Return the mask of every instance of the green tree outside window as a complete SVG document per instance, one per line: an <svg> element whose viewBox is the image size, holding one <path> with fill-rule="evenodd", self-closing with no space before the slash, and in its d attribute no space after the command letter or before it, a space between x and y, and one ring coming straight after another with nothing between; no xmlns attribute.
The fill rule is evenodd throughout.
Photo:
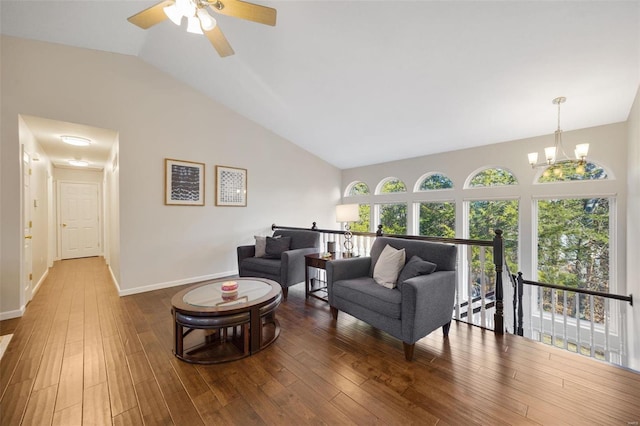
<svg viewBox="0 0 640 426"><path fill-rule="evenodd" d="M610 264L609 251L610 200L606 198L588 198L584 199L559 199L538 201L538 281L566 286L603 292L609 292L609 268ZM575 293L567 293L567 314L574 317L579 314L581 319L591 320L591 309L588 296L580 296L580 306L577 306ZM595 297L594 302L594 320L600 324L604 319L604 298ZM551 290L544 289L543 309L550 313L552 305ZM556 313L562 313L564 309L564 298L559 296L555 307Z"/></svg>
<svg viewBox="0 0 640 426"><path fill-rule="evenodd" d="M388 204L379 204L380 223L382 224L382 229L385 234L390 234L405 235L407 232L407 203L392 203Z"/></svg>
<svg viewBox="0 0 640 426"><path fill-rule="evenodd" d="M407 192L406 186L403 181L393 178L386 181L382 186L380 190L380 194L390 193Z"/></svg>
<svg viewBox="0 0 640 426"><path fill-rule="evenodd" d="M360 220L351 224L351 231L356 232L370 232L370 213L371 209L369 204L359 204L359 212Z"/></svg>
<svg viewBox="0 0 640 426"><path fill-rule="evenodd" d="M353 196L368 195L369 193L369 189L367 185L363 182L358 182L351 186L348 194L349 196Z"/></svg>
<svg viewBox="0 0 640 426"><path fill-rule="evenodd" d="M469 187L487 187L496 186L513 185L517 184L517 180L512 173L507 170L499 168L490 168L481 171L474 176L469 183Z"/></svg>
<svg viewBox="0 0 640 426"><path fill-rule="evenodd" d="M453 188L453 182L446 176L441 174L435 173L425 178L421 183L419 187L419 191L423 191L444 189L448 189Z"/></svg>
<svg viewBox="0 0 640 426"><path fill-rule="evenodd" d="M419 235L440 237L449 238L455 238L455 203L451 202L425 202L419 204Z"/></svg>

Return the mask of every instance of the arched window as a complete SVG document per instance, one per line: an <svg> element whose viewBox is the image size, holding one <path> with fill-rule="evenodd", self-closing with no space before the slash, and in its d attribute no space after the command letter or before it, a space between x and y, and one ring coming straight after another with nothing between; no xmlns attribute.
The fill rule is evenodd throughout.
<svg viewBox="0 0 640 426"><path fill-rule="evenodd" d="M359 181L361 182L355 182L350 185L349 186L346 191L345 195L348 196L354 196L369 195L370 192L368 187L366 183Z"/></svg>
<svg viewBox="0 0 640 426"><path fill-rule="evenodd" d="M415 191L424 191L446 189L453 189L453 182L446 175L439 173L431 173L431 174L424 175L416 186Z"/></svg>
<svg viewBox="0 0 640 426"><path fill-rule="evenodd" d="M472 188L475 187L488 187L499 186L516 185L518 182L514 175L508 170L501 168L488 168L479 172L470 179L469 182L468 187Z"/></svg>
<svg viewBox="0 0 640 426"><path fill-rule="evenodd" d="M544 183L557 182L599 180L608 179L608 175L604 168L596 164L589 162L583 165L572 162L569 162L558 165L558 164L547 167L538 180L538 183Z"/></svg>
<svg viewBox="0 0 640 426"><path fill-rule="evenodd" d="M380 194L396 193L407 192L406 186L403 181L396 178L387 178L379 184L377 193Z"/></svg>

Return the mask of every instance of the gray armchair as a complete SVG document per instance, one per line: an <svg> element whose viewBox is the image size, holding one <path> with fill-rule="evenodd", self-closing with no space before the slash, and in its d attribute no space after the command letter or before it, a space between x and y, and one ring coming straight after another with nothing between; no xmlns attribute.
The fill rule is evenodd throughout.
<svg viewBox="0 0 640 426"><path fill-rule="evenodd" d="M386 237L378 237L373 244L370 257L364 257L334 260L327 263L327 282L328 298L333 319L337 320L339 310L343 311L403 341L405 357L407 361L412 361L415 342L442 326L444 337L448 335L454 304L456 284L456 246L441 243ZM421 275L410 278L399 284L398 288L389 289L376 283L373 278L374 268L382 251L387 244L397 249L405 249L407 261L414 256L436 264L435 272L425 275Z"/></svg>
<svg viewBox="0 0 640 426"><path fill-rule="evenodd" d="M255 257L255 245L241 246L237 247L238 268L240 277L259 277L273 280L281 284L284 300L288 295L288 287L305 281L305 254L318 252L320 248L320 235L317 231L295 230L276 230L272 236L291 237L290 249L282 253L280 258L275 259L271 258Z"/></svg>

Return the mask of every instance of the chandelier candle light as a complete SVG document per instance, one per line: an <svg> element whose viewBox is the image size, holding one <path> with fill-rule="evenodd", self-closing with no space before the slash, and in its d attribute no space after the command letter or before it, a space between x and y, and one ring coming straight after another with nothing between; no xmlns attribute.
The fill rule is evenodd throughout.
<svg viewBox="0 0 640 426"><path fill-rule="evenodd" d="M351 241L352 235L350 228L349 222L354 222L360 220L359 211L359 204L345 204L336 206L336 221L339 223L344 223L345 235L344 247L345 249L344 257L351 257L353 254L353 242Z"/></svg>
<svg viewBox="0 0 640 426"><path fill-rule="evenodd" d="M555 139L554 146L544 148L545 156L545 161L538 163L538 152L533 152L528 154L528 160L532 168L546 167L568 163L576 163L576 173L580 174L584 174L587 154L589 149L589 143L577 144L574 151L575 159L569 158L565 152L562 141L562 131L560 127L560 105L566 101L566 97L557 97L551 102L557 106L558 110L558 115L557 128L554 133ZM563 170L559 167L553 169L554 174L561 175ZM560 153L564 157L559 157Z"/></svg>

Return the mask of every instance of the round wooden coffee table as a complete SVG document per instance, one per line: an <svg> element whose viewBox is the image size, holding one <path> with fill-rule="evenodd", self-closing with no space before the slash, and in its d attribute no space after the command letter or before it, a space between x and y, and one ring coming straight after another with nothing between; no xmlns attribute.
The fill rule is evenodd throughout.
<svg viewBox="0 0 640 426"><path fill-rule="evenodd" d="M242 358L258 352L275 341L279 334L280 328L274 312L282 300L282 289L276 281L260 278L233 278L203 282L181 291L172 298L172 312L174 319L174 355L180 359L191 363L210 364L230 361ZM238 284L237 293L222 292L222 284L231 280Z"/></svg>

